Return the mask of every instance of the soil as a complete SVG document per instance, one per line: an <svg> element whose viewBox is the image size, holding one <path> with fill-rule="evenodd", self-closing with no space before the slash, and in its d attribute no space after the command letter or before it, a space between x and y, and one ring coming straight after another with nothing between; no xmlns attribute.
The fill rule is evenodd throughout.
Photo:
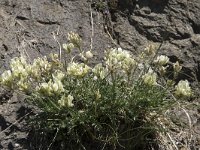
<svg viewBox="0 0 200 150"><path fill-rule="evenodd" d="M162 45L160 53L165 54L169 57L171 62L179 61L183 66L183 72L187 75L183 75L178 78L189 80L195 88L198 94L199 92L198 87L200 79L200 0L105 0L101 8L97 7L99 0L93 0L93 2L86 0L0 0L0 73L9 67L9 60L14 57L24 54L31 59L54 52L59 52L59 44L66 43L67 39L66 36L68 32L73 31L79 34L84 40L84 49L90 49L92 44L95 56L94 64L102 60L104 49L111 47L121 47L132 52L133 54L137 54L147 46L150 42L162 43ZM0 149L5 150L12 150L31 149L30 145L30 141L28 137L30 131L24 118L25 115L30 114L31 110L27 106L23 99L19 94L0 89ZM194 129L194 140L192 149L200 149L200 110L196 109L189 111L192 120L192 126ZM176 110L176 116L187 122L186 115L180 110ZM199 106L200 98L197 96L193 101ZM177 139L177 142L181 141L181 139Z"/></svg>

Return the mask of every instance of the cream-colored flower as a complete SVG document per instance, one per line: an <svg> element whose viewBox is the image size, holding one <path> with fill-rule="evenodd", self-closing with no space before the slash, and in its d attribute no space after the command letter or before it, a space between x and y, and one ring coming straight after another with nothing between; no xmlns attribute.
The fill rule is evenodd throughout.
<svg viewBox="0 0 200 150"><path fill-rule="evenodd" d="M154 56L158 48L159 47L155 44L151 44L147 46L144 50L145 54L148 55L153 55Z"/></svg>
<svg viewBox="0 0 200 150"><path fill-rule="evenodd" d="M12 68L12 73L14 77L18 77L25 78L28 76L28 72L26 70L23 66L19 65L19 66L14 67L16 68Z"/></svg>
<svg viewBox="0 0 200 150"><path fill-rule="evenodd" d="M50 55L49 55L52 60L52 61L56 62L59 61L59 55L55 53L50 53Z"/></svg>
<svg viewBox="0 0 200 150"><path fill-rule="evenodd" d="M72 49L76 48L75 47L73 43L68 43L70 44L63 44L63 48L65 49L67 54L71 53Z"/></svg>
<svg viewBox="0 0 200 150"><path fill-rule="evenodd" d="M25 78L29 75L28 74L25 68L28 64L27 63L25 57L21 56L22 57L16 57L12 59L11 60L10 65L13 77L18 78Z"/></svg>
<svg viewBox="0 0 200 150"><path fill-rule="evenodd" d="M23 91L27 91L28 90L30 85L29 84L28 82L22 79L17 82L17 87L18 85L19 90Z"/></svg>
<svg viewBox="0 0 200 150"><path fill-rule="evenodd" d="M169 61L169 58L167 56L163 55L159 56L155 59L157 60L154 60L154 63L160 66L166 65Z"/></svg>
<svg viewBox="0 0 200 150"><path fill-rule="evenodd" d="M61 81L56 79L57 80L53 80L55 81L51 84L52 91L55 93L59 93L64 92L64 88L62 82Z"/></svg>
<svg viewBox="0 0 200 150"><path fill-rule="evenodd" d="M190 85L189 87L189 83L186 79L185 81L182 80L180 81L179 82L175 87L175 91L176 89L175 94L178 96L183 96L188 97L192 95L192 91Z"/></svg>
<svg viewBox="0 0 200 150"><path fill-rule="evenodd" d="M84 61L87 61L87 59L85 55L84 56L84 52L82 52L79 54L80 58Z"/></svg>
<svg viewBox="0 0 200 150"><path fill-rule="evenodd" d="M68 74L73 76L82 77L86 75L89 71L91 68L85 64L83 63L77 63L73 62L69 64L67 68L67 72Z"/></svg>
<svg viewBox="0 0 200 150"><path fill-rule="evenodd" d="M1 76L0 80L3 85L7 85L7 84L11 83L11 82L13 79L12 74L10 70L8 70L4 71L1 75Z"/></svg>
<svg viewBox="0 0 200 150"><path fill-rule="evenodd" d="M144 83L151 86L154 85L156 85L157 84L156 79L157 81L157 76L155 72L154 73L152 69L149 69L148 73L147 73L144 75L142 77Z"/></svg>
<svg viewBox="0 0 200 150"><path fill-rule="evenodd" d="M19 57L15 57L11 59L10 64L11 69L16 67L17 66L21 66L25 67L27 65L26 58L23 56Z"/></svg>
<svg viewBox="0 0 200 150"><path fill-rule="evenodd" d="M48 95L51 95L52 93L52 86L51 88L52 84L52 81L50 81L47 83L45 82L40 84L37 88L36 86L36 90L40 92L41 93Z"/></svg>
<svg viewBox="0 0 200 150"><path fill-rule="evenodd" d="M105 61L106 65L110 70L115 71L113 70L118 70L122 69L122 71L126 71L126 72L131 70L136 63L136 62L133 57L132 57L128 51L123 50L120 48L116 49L112 49L106 53Z"/></svg>
<svg viewBox="0 0 200 150"><path fill-rule="evenodd" d="M97 101L101 98L101 94L99 90L99 88L95 93L96 99Z"/></svg>
<svg viewBox="0 0 200 150"><path fill-rule="evenodd" d="M74 43L72 44L76 47L80 47L82 40L79 35L73 32L69 32L71 33L68 33L68 40L72 43Z"/></svg>
<svg viewBox="0 0 200 150"><path fill-rule="evenodd" d="M58 104L62 107L73 107L74 105L72 102L74 98L72 97L74 96L68 95L67 98L64 94L59 101L58 99Z"/></svg>
<svg viewBox="0 0 200 150"><path fill-rule="evenodd" d="M54 80L56 79L61 81L64 77L65 75L62 71L58 70L57 69L56 73L55 73L52 75Z"/></svg>
<svg viewBox="0 0 200 150"><path fill-rule="evenodd" d="M67 100L68 104L67 102L68 106L69 107L73 107L74 105L72 102L74 98L72 97L74 96L68 95Z"/></svg>
<svg viewBox="0 0 200 150"><path fill-rule="evenodd" d="M97 64L92 70L92 71L96 77L99 77L100 79L104 79L106 75L108 72L108 70L107 69L103 67L101 63Z"/></svg>
<svg viewBox="0 0 200 150"><path fill-rule="evenodd" d="M25 69L28 74L32 74L33 69L31 64L27 64L25 68Z"/></svg>
<svg viewBox="0 0 200 150"><path fill-rule="evenodd" d="M61 81L57 79L52 80L54 81L50 80L47 84L46 82L40 84L40 85L35 89L41 93L45 94L50 95L53 93L55 94L59 94L63 92L64 92L64 87Z"/></svg>
<svg viewBox="0 0 200 150"><path fill-rule="evenodd" d="M32 65L35 70L37 70L37 69L44 72L45 71L49 71L51 69L51 65L48 61L46 56L45 56L41 58L34 59L33 65Z"/></svg>
<svg viewBox="0 0 200 150"><path fill-rule="evenodd" d="M85 54L85 56L87 59L91 59L93 57L93 53L91 51L87 51Z"/></svg>

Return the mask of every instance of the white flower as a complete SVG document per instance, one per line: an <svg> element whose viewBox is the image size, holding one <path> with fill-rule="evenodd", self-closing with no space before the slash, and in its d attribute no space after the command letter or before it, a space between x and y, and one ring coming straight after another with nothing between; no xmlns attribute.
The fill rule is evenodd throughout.
<svg viewBox="0 0 200 150"><path fill-rule="evenodd" d="M51 95L52 93L59 94L62 92L64 92L64 88L62 82L60 80L56 79L54 79L53 83L51 79L48 83L44 82L46 83L42 83L35 89L38 91L44 94Z"/></svg>
<svg viewBox="0 0 200 150"><path fill-rule="evenodd" d="M116 49L112 49L108 52L107 53L105 58L105 62L108 68L112 70L119 69L119 70L122 69L122 71L126 71L126 72L131 70L136 63L136 62L133 57L132 57L128 51L123 50L120 48Z"/></svg>
<svg viewBox="0 0 200 150"><path fill-rule="evenodd" d="M176 90L175 93L177 96L183 96L187 97L191 96L192 92L190 85L189 87L189 83L186 79L185 81L182 80L180 81L179 82L175 87Z"/></svg>
<svg viewBox="0 0 200 150"><path fill-rule="evenodd" d="M28 76L28 74L25 68L28 64L27 65L25 57L21 56L22 57L16 57L12 59L11 60L10 65L12 73L14 77L21 77L23 78Z"/></svg>
<svg viewBox="0 0 200 150"><path fill-rule="evenodd" d="M14 67L16 68L12 68L12 73L14 77L18 77L25 78L28 76L28 72L26 70L23 66L19 65L19 66Z"/></svg>
<svg viewBox="0 0 200 150"><path fill-rule="evenodd" d="M93 57L93 55L91 51L87 51L85 54L86 58L89 59Z"/></svg>
<svg viewBox="0 0 200 150"><path fill-rule="evenodd" d="M146 73L146 74L142 76L142 78L145 84L152 86L152 85L156 85L157 84L156 79L157 81L157 76L155 72L154 73L152 69L149 69L148 73Z"/></svg>
<svg viewBox="0 0 200 150"><path fill-rule="evenodd" d="M169 58L167 56L163 55L159 56L155 59L157 60L154 60L154 63L161 66L165 65L169 62Z"/></svg>
<svg viewBox="0 0 200 150"><path fill-rule="evenodd" d="M100 79L104 79L107 73L108 72L106 68L103 67L101 63L97 64L92 70L92 71L95 75L96 77L100 77Z"/></svg>
<svg viewBox="0 0 200 150"><path fill-rule="evenodd" d="M63 71L57 70L55 74L52 75L54 80L56 80L56 79L61 81L64 77L66 75L62 72Z"/></svg>
<svg viewBox="0 0 200 150"><path fill-rule="evenodd" d="M83 63L79 63L81 64L73 62L69 64L67 68L67 72L68 74L73 76L82 77L86 75L89 71L91 68L85 64Z"/></svg>
<svg viewBox="0 0 200 150"><path fill-rule="evenodd" d="M59 61L59 55L54 53L50 53L50 55L49 55L52 60L52 61L56 62Z"/></svg>
<svg viewBox="0 0 200 150"><path fill-rule="evenodd" d="M72 43L73 43L75 47L80 47L80 45L82 41L79 35L73 32L69 32L71 33L68 33L68 40Z"/></svg>
<svg viewBox="0 0 200 150"><path fill-rule="evenodd" d="M17 82L17 86L19 87L19 90L24 91L28 90L29 86L28 82L22 79Z"/></svg>
<svg viewBox="0 0 200 150"><path fill-rule="evenodd" d="M16 57L11 59L10 64L11 69L16 67L17 66L21 66L25 67L27 65L26 58L23 56L19 57Z"/></svg>
<svg viewBox="0 0 200 150"><path fill-rule="evenodd" d="M68 107L73 107L74 105L72 102L74 98L72 97L74 96L68 95L67 100Z"/></svg>
<svg viewBox="0 0 200 150"><path fill-rule="evenodd" d="M48 61L46 56L42 57L44 58L40 58L34 59L34 61L32 67L37 70L45 71L49 71L51 69L51 65Z"/></svg>
<svg viewBox="0 0 200 150"><path fill-rule="evenodd" d="M62 82L59 80L54 80L54 83L51 84L52 91L55 93L60 93L64 91L64 88Z"/></svg>
<svg viewBox="0 0 200 150"><path fill-rule="evenodd" d="M36 90L44 94L51 95L52 93L52 86L51 88L52 83L50 80L48 83L44 82L46 83L41 83L37 88L36 86Z"/></svg>
<svg viewBox="0 0 200 150"><path fill-rule="evenodd" d="M58 99L58 104L62 107L66 107L64 106L69 107L73 107L74 105L72 102L74 98L72 97L74 96L68 95L67 98L64 94L59 101Z"/></svg>
<svg viewBox="0 0 200 150"><path fill-rule="evenodd" d="M74 45L73 43L68 43L70 44L63 44L63 47L66 51L66 53L71 53L71 50L76 47Z"/></svg>
<svg viewBox="0 0 200 150"><path fill-rule="evenodd" d="M147 55L155 55L156 50L158 49L157 45L153 44L149 44L151 45L147 45L149 46L145 48L144 51Z"/></svg>
<svg viewBox="0 0 200 150"><path fill-rule="evenodd" d="M10 70L8 70L4 71L1 75L1 79L0 77L1 80L1 83L5 85L6 85L12 81L12 74Z"/></svg>

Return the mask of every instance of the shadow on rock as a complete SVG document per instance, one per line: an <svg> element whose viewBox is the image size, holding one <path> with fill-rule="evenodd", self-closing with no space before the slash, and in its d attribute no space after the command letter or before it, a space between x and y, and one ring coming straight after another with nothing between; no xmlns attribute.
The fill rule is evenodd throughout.
<svg viewBox="0 0 200 150"><path fill-rule="evenodd" d="M33 111L31 109L24 106L21 106L17 111L17 119L21 119L20 118L25 116L25 115L29 114L32 115L30 113Z"/></svg>
<svg viewBox="0 0 200 150"><path fill-rule="evenodd" d="M151 11L151 12L158 13L163 13L164 10L168 3L168 0L139 0L138 3L139 7L141 8L145 7L149 7Z"/></svg>
<svg viewBox="0 0 200 150"><path fill-rule="evenodd" d="M5 130L8 126L6 121L4 117L1 115L0 116L0 123L1 131Z"/></svg>

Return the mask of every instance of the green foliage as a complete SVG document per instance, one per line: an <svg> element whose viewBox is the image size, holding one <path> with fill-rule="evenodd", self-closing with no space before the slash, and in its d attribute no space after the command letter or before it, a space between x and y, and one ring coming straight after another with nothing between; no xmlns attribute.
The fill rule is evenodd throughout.
<svg viewBox="0 0 200 150"><path fill-rule="evenodd" d="M157 48L155 45L151 45L145 49L143 53L137 57L132 56L129 52L125 51L120 48L107 50L105 53L105 59L102 64L98 64L94 67L90 67L88 63L94 54L90 51L85 52L81 47L82 41L78 35L74 33L69 33L68 37L69 43L62 46L66 50L67 56L71 58L71 62L61 62L56 54L52 54L49 62L46 57L37 59L31 64L27 64L25 57L15 58L11 61L11 70L6 71L1 77L1 83L6 86L12 89L17 89L27 94L27 101L37 107L40 111L31 121L34 128L54 136L55 133L54 143L60 143L60 149L88 149L95 145L99 145L95 149L101 149L104 147L114 149L120 148L129 149L144 149L149 143L149 139L155 139L156 135L166 129L161 124L167 120L164 114L167 110L178 102L175 97L184 97L191 96L191 90L187 81L180 81L176 87L164 79L167 64L169 61L168 57L161 55L156 58ZM71 52L75 48L79 50L81 54L72 57ZM176 64L174 68L176 74L182 68ZM75 57L80 57L84 63L75 62Z"/></svg>

